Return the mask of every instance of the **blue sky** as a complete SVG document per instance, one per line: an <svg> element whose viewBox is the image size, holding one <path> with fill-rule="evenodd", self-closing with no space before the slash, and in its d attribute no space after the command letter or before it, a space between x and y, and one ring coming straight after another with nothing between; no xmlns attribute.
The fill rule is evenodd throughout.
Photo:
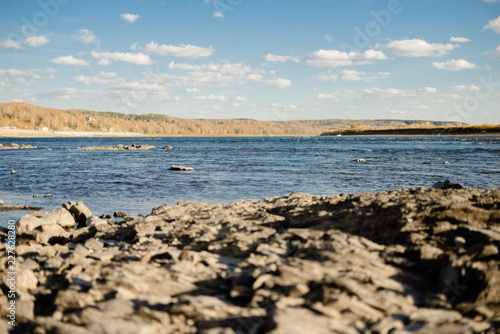
<svg viewBox="0 0 500 334"><path fill-rule="evenodd" d="M263 120L328 119L416 119L458 121L469 123L500 123L500 0L383 0L301 0L144 0L140 1L50 0L31 1L1 0L0 5L0 102L21 101L54 108L73 108L141 114L157 113L186 118L249 118Z"/></svg>

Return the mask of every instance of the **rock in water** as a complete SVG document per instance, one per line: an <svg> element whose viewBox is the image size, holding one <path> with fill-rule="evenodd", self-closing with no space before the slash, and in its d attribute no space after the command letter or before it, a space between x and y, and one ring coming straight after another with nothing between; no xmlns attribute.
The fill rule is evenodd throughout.
<svg viewBox="0 0 500 334"><path fill-rule="evenodd" d="M434 184L431 188L436 189L465 189L465 187L463 185L454 183L448 180L447 180L443 182L438 182Z"/></svg>
<svg viewBox="0 0 500 334"><path fill-rule="evenodd" d="M170 170L179 171L192 171L195 169L191 167L187 167L176 165L174 165L170 167Z"/></svg>
<svg viewBox="0 0 500 334"><path fill-rule="evenodd" d="M165 150L169 150L174 148L173 147L168 145L167 144L164 148Z"/></svg>

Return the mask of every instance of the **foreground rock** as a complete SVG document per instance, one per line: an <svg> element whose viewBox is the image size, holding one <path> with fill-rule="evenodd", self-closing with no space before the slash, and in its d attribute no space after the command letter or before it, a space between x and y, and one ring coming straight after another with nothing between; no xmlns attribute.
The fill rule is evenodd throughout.
<svg viewBox="0 0 500 334"><path fill-rule="evenodd" d="M25 333L346 333L495 333L500 321L500 189L408 189L380 193L333 196L315 196L299 193L260 200L244 200L226 204L187 202L156 207L148 217L128 217L118 223L104 220L75 230L65 230L66 213L59 211L47 214L34 223L34 230L58 225L67 233L46 245L25 233L18 236L18 272L23 274L18 301L22 302L24 315L17 318L18 329ZM8 299L0 293L0 305L6 305ZM3 269L8 258L4 254L1 258ZM5 276L2 288L6 291Z"/></svg>
<svg viewBox="0 0 500 334"><path fill-rule="evenodd" d="M126 150L149 150L155 148L156 148L156 146L144 145L136 145L134 144L130 145L126 145L121 144L114 146L110 146L106 145L104 146L100 146L84 147L78 148L78 150L89 151L107 151Z"/></svg>
<svg viewBox="0 0 500 334"><path fill-rule="evenodd" d="M6 145L0 144L0 149L34 149L38 148L29 144L20 144L12 143L8 145Z"/></svg>

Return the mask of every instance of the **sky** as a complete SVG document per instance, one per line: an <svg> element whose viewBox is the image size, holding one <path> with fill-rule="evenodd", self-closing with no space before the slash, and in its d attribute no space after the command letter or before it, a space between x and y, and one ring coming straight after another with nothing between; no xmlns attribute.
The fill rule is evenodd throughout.
<svg viewBox="0 0 500 334"><path fill-rule="evenodd" d="M500 123L500 0L193 0L24 0L1 0L0 5L0 102L25 102L51 108L68 109L74 108L135 114L154 113L186 118L246 118L262 120L333 119L397 119L465 122L471 124Z"/></svg>

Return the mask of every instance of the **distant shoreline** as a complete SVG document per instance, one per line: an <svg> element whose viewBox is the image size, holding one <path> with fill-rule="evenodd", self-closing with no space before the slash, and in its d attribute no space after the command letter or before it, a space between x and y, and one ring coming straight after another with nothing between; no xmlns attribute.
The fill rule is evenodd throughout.
<svg viewBox="0 0 500 334"><path fill-rule="evenodd" d="M329 131L323 133L319 136L500 136L500 126L494 126L490 128L483 128L479 126L470 126L468 127L447 127L425 128L388 129L360 130L351 130Z"/></svg>

